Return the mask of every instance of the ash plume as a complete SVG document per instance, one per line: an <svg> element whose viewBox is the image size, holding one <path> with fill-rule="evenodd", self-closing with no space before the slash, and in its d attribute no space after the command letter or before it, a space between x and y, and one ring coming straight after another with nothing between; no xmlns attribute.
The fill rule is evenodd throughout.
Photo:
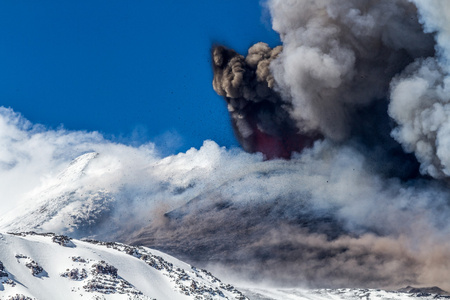
<svg viewBox="0 0 450 300"><path fill-rule="evenodd" d="M375 101L387 99L390 79L417 58L432 56L434 52L434 41L432 35L425 33L418 19L415 5L405 0L390 1L386 0L343 1L280 1L275 0L268 3L272 16L274 29L279 32L283 43L283 51L272 65L272 70L277 86L284 98L290 99L293 107L291 114L301 131L318 130L328 138L338 141L346 140L352 134L352 127L360 125L352 122L358 110Z"/></svg>
<svg viewBox="0 0 450 300"><path fill-rule="evenodd" d="M355 136L362 138L379 136L378 144L385 142L390 130L388 123L387 109L389 85L393 77L416 59L435 55L433 34L425 33L418 19L416 6L407 0L387 1L311 1L268 1L274 28L280 34L283 45L270 49L266 44L258 43L251 47L246 58L229 49L219 46L212 49L214 75L213 86L215 91L226 99L235 132L244 149L250 152L260 151L265 154L263 143L283 144L283 140L291 146L284 148L288 155L266 155L270 157L288 157L292 151L300 151L322 136L338 142L343 142ZM271 137L260 143L257 136L260 132Z"/></svg>
<svg viewBox="0 0 450 300"><path fill-rule="evenodd" d="M274 79L270 69L270 64L279 54L282 50L281 45L272 49L265 43L257 43L248 50L248 54L245 58L233 50L218 45L212 49L213 68L214 72L213 87L217 93L225 98L235 134L242 147L249 152L262 152L268 159L278 157L289 158L294 151L300 152L304 147L311 146L314 140L318 139L320 135L314 132L304 133L299 133L289 114L289 103L282 100L278 92L274 90Z"/></svg>

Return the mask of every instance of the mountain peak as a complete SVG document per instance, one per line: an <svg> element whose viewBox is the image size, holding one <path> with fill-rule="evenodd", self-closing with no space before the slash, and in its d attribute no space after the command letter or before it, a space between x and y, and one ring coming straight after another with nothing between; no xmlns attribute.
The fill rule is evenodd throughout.
<svg viewBox="0 0 450 300"><path fill-rule="evenodd" d="M58 174L57 178L63 181L74 181L78 179L83 175L85 170L91 161L97 157L98 157L99 153L95 152L89 152L79 156L72 161L71 162L68 167L64 169L61 173Z"/></svg>

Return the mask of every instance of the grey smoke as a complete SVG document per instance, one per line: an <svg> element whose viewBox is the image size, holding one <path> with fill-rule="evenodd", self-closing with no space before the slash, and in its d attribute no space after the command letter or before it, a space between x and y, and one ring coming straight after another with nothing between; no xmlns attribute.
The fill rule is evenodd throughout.
<svg viewBox="0 0 450 300"><path fill-rule="evenodd" d="M319 137L314 131L307 134L300 134L289 114L290 104L282 99L279 94L274 88L274 78L270 70L271 63L276 59L282 50L281 45L272 49L265 43L258 43L249 48L247 56L245 57L223 46L217 46L212 49L213 70L214 72L213 89L226 100L232 124L236 137L244 149L249 152L262 152L266 158L282 157L288 159L293 151L301 151L304 147L311 146L313 141Z"/></svg>
<svg viewBox="0 0 450 300"><path fill-rule="evenodd" d="M257 103L267 101L273 103L280 103L277 107L282 110L280 97L273 89L274 81L273 77L269 70L270 63L281 51L281 47L271 49L267 44L259 43L250 48L248 56L245 58L234 51L221 46L217 46L212 50L213 66L214 72L213 87L216 92L227 99L227 107L234 122L238 135L244 148L251 150L250 147L244 140L254 133L246 114L251 113L246 108L250 102ZM263 123L262 125L267 131L277 127ZM277 114L284 113L284 112L274 112L275 119Z"/></svg>
<svg viewBox="0 0 450 300"><path fill-rule="evenodd" d="M398 146L389 136L392 126L387 107L389 102L389 88L391 80L417 59L425 59L435 54L434 33L425 31L419 20L416 6L408 0L356 1L272 1L267 3L272 16L273 27L280 35L283 45L272 49L263 43L257 43L249 49L246 57L222 46L214 47L212 51L214 76L213 85L216 92L225 98L237 138L247 152L262 152L267 158L278 157L289 158L292 152L300 152L322 136L337 142L345 142L356 137L358 142L372 148L375 144L381 147L384 156L400 156ZM274 151L267 144L279 150Z"/></svg>
<svg viewBox="0 0 450 300"><path fill-rule="evenodd" d="M234 51L220 46L214 48L212 53L214 66L219 71L215 75L213 82L213 86L216 92L220 95L228 98L235 99L243 98L249 101L257 102L264 101L276 102L280 100L279 96L273 91L274 80L269 68L271 61L276 58L283 48L281 46L271 49L267 44L260 42L249 48L247 57L245 58ZM230 103L233 109L239 108L238 103ZM248 69L253 70L254 74L248 74ZM242 102L241 106L245 105Z"/></svg>
<svg viewBox="0 0 450 300"><path fill-rule="evenodd" d="M298 128L303 131L318 130L327 137L337 141L346 140L351 134L352 126L359 126L352 121L357 111L375 101L387 98L390 79L416 58L434 55L434 41L432 35L425 33L418 19L415 5L406 0L322 1L289 1L275 0L268 1L273 21L273 28L280 33L283 44L283 51L271 66L278 89L285 99L290 99L292 105L291 116L296 120Z"/></svg>

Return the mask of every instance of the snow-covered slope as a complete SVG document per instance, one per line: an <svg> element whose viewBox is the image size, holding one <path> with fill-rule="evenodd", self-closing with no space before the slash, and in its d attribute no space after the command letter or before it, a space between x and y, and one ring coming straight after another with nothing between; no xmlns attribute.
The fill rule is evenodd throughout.
<svg viewBox="0 0 450 300"><path fill-rule="evenodd" d="M37 188L27 195L27 201L13 210L0 217L0 227L4 230L15 231L41 230L46 231L46 227L51 227L52 231L56 228L63 228L69 232L75 229L83 229L88 230L89 226L96 223L109 212L114 198L109 192L103 189L97 190L90 190L80 189L80 185L79 181L83 178L85 170L91 161L97 157L99 153L91 152L80 156L73 160L66 169L65 169L54 178L50 178Z"/></svg>
<svg viewBox="0 0 450 300"><path fill-rule="evenodd" d="M39 299L43 300L60 299L219 299L247 299L243 294L230 285L224 283L205 270L198 269L161 252L142 247L133 247L117 243L108 243L91 240L82 241L52 234L41 234L29 233L9 234L1 233L0 238L0 299Z"/></svg>

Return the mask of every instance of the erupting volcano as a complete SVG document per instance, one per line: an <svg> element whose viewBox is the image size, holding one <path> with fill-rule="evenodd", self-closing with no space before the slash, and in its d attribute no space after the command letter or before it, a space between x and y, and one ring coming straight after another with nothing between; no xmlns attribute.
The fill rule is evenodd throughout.
<svg viewBox="0 0 450 300"><path fill-rule="evenodd" d="M164 156L165 147L150 142L136 146L111 141L97 132L55 130L34 124L9 108L0 107L0 140L5 145L0 152L0 187L1 195L0 232L38 231L106 241L115 241L157 249L242 284L292 288L365 288L364 293L353 294L354 298L378 298L368 288L396 290L406 286L437 286L450 291L450 33L450 0L269 0L264 2L269 10L273 28L279 34L282 45L272 48L261 42L250 47L246 56L219 44L211 49L212 67L205 62L205 84L210 84L210 67L214 71L213 88L225 100L235 135L244 150L227 147L216 141L205 140L201 148ZM183 275L169 280L184 282L194 298L200 286ZM208 115L197 111L204 103L190 104L182 94L187 107L183 114L189 117L192 107L196 112L192 117ZM28 270L17 264L14 248L4 270ZM203 50L208 53L211 44L205 44ZM255 299L270 299L259 293ZM304 297L317 298L317 292ZM184 43L188 48L196 43ZM278 299L288 298L284 293Z"/></svg>

